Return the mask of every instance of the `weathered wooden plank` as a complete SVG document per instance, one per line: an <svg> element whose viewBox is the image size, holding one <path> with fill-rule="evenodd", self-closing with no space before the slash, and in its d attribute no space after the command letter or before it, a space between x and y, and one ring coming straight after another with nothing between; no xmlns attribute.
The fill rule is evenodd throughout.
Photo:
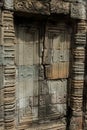
<svg viewBox="0 0 87 130"><path fill-rule="evenodd" d="M39 59L38 48L38 34L37 30L33 29L30 31L28 31L28 27L26 26L20 26L22 27L17 26L16 29L16 39L17 43L15 47L16 51L16 66L17 64L16 71L17 71L16 76L17 85L16 86L16 94L17 108L19 111L19 121L21 116L22 118L26 113L31 113L32 117L32 120L36 120L34 119L38 117L38 70Z"/></svg>
<svg viewBox="0 0 87 130"><path fill-rule="evenodd" d="M65 24L61 24L61 26L59 30L54 27L51 30L51 27L47 29L47 32L45 38L46 36L44 46L43 60L43 64L45 65L45 74L47 79L53 79L64 78L68 78L69 74L69 62L70 58L69 60L70 52L70 34L67 33L69 32L64 31L65 26L63 25ZM60 29L64 29L62 30L60 32Z"/></svg>
<svg viewBox="0 0 87 130"><path fill-rule="evenodd" d="M69 74L69 62L61 62L59 63L55 63L50 65L46 65L45 68L46 78L49 79L53 79L64 78L68 78Z"/></svg>

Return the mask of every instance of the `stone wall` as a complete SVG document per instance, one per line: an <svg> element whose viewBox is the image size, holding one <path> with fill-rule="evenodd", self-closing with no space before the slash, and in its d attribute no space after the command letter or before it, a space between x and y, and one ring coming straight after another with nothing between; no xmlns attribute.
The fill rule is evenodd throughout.
<svg viewBox="0 0 87 130"><path fill-rule="evenodd" d="M71 83L70 104L71 113L71 117L69 120L69 129L71 130L75 129L76 130L86 130L87 125L86 114L84 117L83 110L83 96L84 82L84 78L85 68L84 70L85 62L85 58L86 38L86 24L87 26L86 19L86 4L87 3L82 0L44 0L46 1L40 0L3 0L0 5L1 9L0 14L1 19L0 24L0 129L3 130L11 130L15 129L15 82L16 84L15 77L15 62L14 57L15 59L14 50L15 52L14 45L15 41L14 20L14 14L18 13L35 14L33 15L39 14L48 16L48 17L54 14L58 17L58 13L59 14L67 16L74 21L74 26L73 43L72 43L74 46L72 50L72 56L73 54L72 61L72 68ZM53 78L55 79L54 75L52 75L48 74L46 66L45 67L46 73L46 77L53 80ZM55 67L54 65L50 65L52 66L49 66L49 71L56 68ZM85 121L85 126L83 129L83 125ZM57 77L61 76L56 73ZM86 102L85 100L85 104L86 106ZM65 130L65 128L62 129ZM65 77L67 76L66 74ZM42 128L37 128L40 129Z"/></svg>

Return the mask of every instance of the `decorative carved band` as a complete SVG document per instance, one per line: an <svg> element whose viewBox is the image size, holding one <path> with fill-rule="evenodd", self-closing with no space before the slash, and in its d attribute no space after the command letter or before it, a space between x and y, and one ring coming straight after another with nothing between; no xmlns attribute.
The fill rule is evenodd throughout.
<svg viewBox="0 0 87 130"><path fill-rule="evenodd" d="M81 21L81 22L77 24L77 32L74 36L75 42L74 41L73 54L73 58L72 73L72 82L71 91L72 89L71 94L71 103L72 115L70 129L71 130L75 129L76 130L82 130L83 113L83 95L84 79L84 68L85 54L86 38L86 23L85 21Z"/></svg>
<svg viewBox="0 0 87 130"><path fill-rule="evenodd" d="M56 13L60 13L69 14L69 4L70 6L69 2L64 2L61 0L60 1L56 0L50 0L52 1L48 0L43 1L39 0L21 0L23 1L19 0L15 0L15 9L16 11L20 11L32 13L47 14Z"/></svg>
<svg viewBox="0 0 87 130"><path fill-rule="evenodd" d="M38 12L42 14L45 14L43 13L48 14L49 14L49 3L35 0L21 0L23 1L19 0L15 0L15 9L18 10L22 11L25 12L23 11L32 13L35 12L33 13L38 13Z"/></svg>
<svg viewBox="0 0 87 130"><path fill-rule="evenodd" d="M14 53L14 40L15 36L14 31L13 16L13 13L9 11L3 11L2 16L3 32L3 64L4 64L3 68L4 72L3 74L4 80L3 78L4 90L4 125L6 130L13 130L13 129L15 126L14 116L15 114L15 73L14 58L15 58Z"/></svg>

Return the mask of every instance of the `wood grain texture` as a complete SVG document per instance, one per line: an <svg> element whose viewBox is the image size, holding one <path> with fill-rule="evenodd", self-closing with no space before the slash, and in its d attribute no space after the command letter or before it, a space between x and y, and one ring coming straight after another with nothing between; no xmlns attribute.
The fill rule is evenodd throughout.
<svg viewBox="0 0 87 130"><path fill-rule="evenodd" d="M68 78L69 74L69 62L62 62L58 63L55 63L50 65L46 65L45 68L46 78L49 79L55 79L64 78Z"/></svg>
<svg viewBox="0 0 87 130"><path fill-rule="evenodd" d="M38 48L39 44L37 44L38 42L38 30L33 28L30 30L29 31L27 26L23 27L23 26L21 27L17 25L16 26L16 36L17 42L15 47L16 51L16 59L15 57L16 63L16 83L17 81L16 88L16 103L17 103L16 107L18 114L16 118L20 120L19 121L18 123L20 123L21 119L25 121L24 116L25 115L27 115L27 113L30 113L31 115L31 122L37 118L38 120L38 85L39 67L39 59Z"/></svg>

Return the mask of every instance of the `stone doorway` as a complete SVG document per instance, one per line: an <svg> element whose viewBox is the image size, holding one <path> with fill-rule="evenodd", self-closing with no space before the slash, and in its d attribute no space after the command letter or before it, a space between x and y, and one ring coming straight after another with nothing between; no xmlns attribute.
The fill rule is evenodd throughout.
<svg viewBox="0 0 87 130"><path fill-rule="evenodd" d="M24 24L18 24L15 26L16 34L16 43L15 48L16 56L15 60L16 64L16 109L17 121L18 125L22 124L27 121L28 125L27 124L26 128L29 127L29 122L31 124L38 122L39 123L46 123L50 121L58 121L62 123L64 128L66 127L66 121L67 103L68 93L67 89L69 86L69 75L70 55L70 33L67 31L65 23L56 23L55 27L54 25L50 23L46 25L45 31L43 25L40 29L37 25L31 27L27 24L23 23ZM42 33L43 31L44 29L44 33ZM58 125L60 124L59 122Z"/></svg>

